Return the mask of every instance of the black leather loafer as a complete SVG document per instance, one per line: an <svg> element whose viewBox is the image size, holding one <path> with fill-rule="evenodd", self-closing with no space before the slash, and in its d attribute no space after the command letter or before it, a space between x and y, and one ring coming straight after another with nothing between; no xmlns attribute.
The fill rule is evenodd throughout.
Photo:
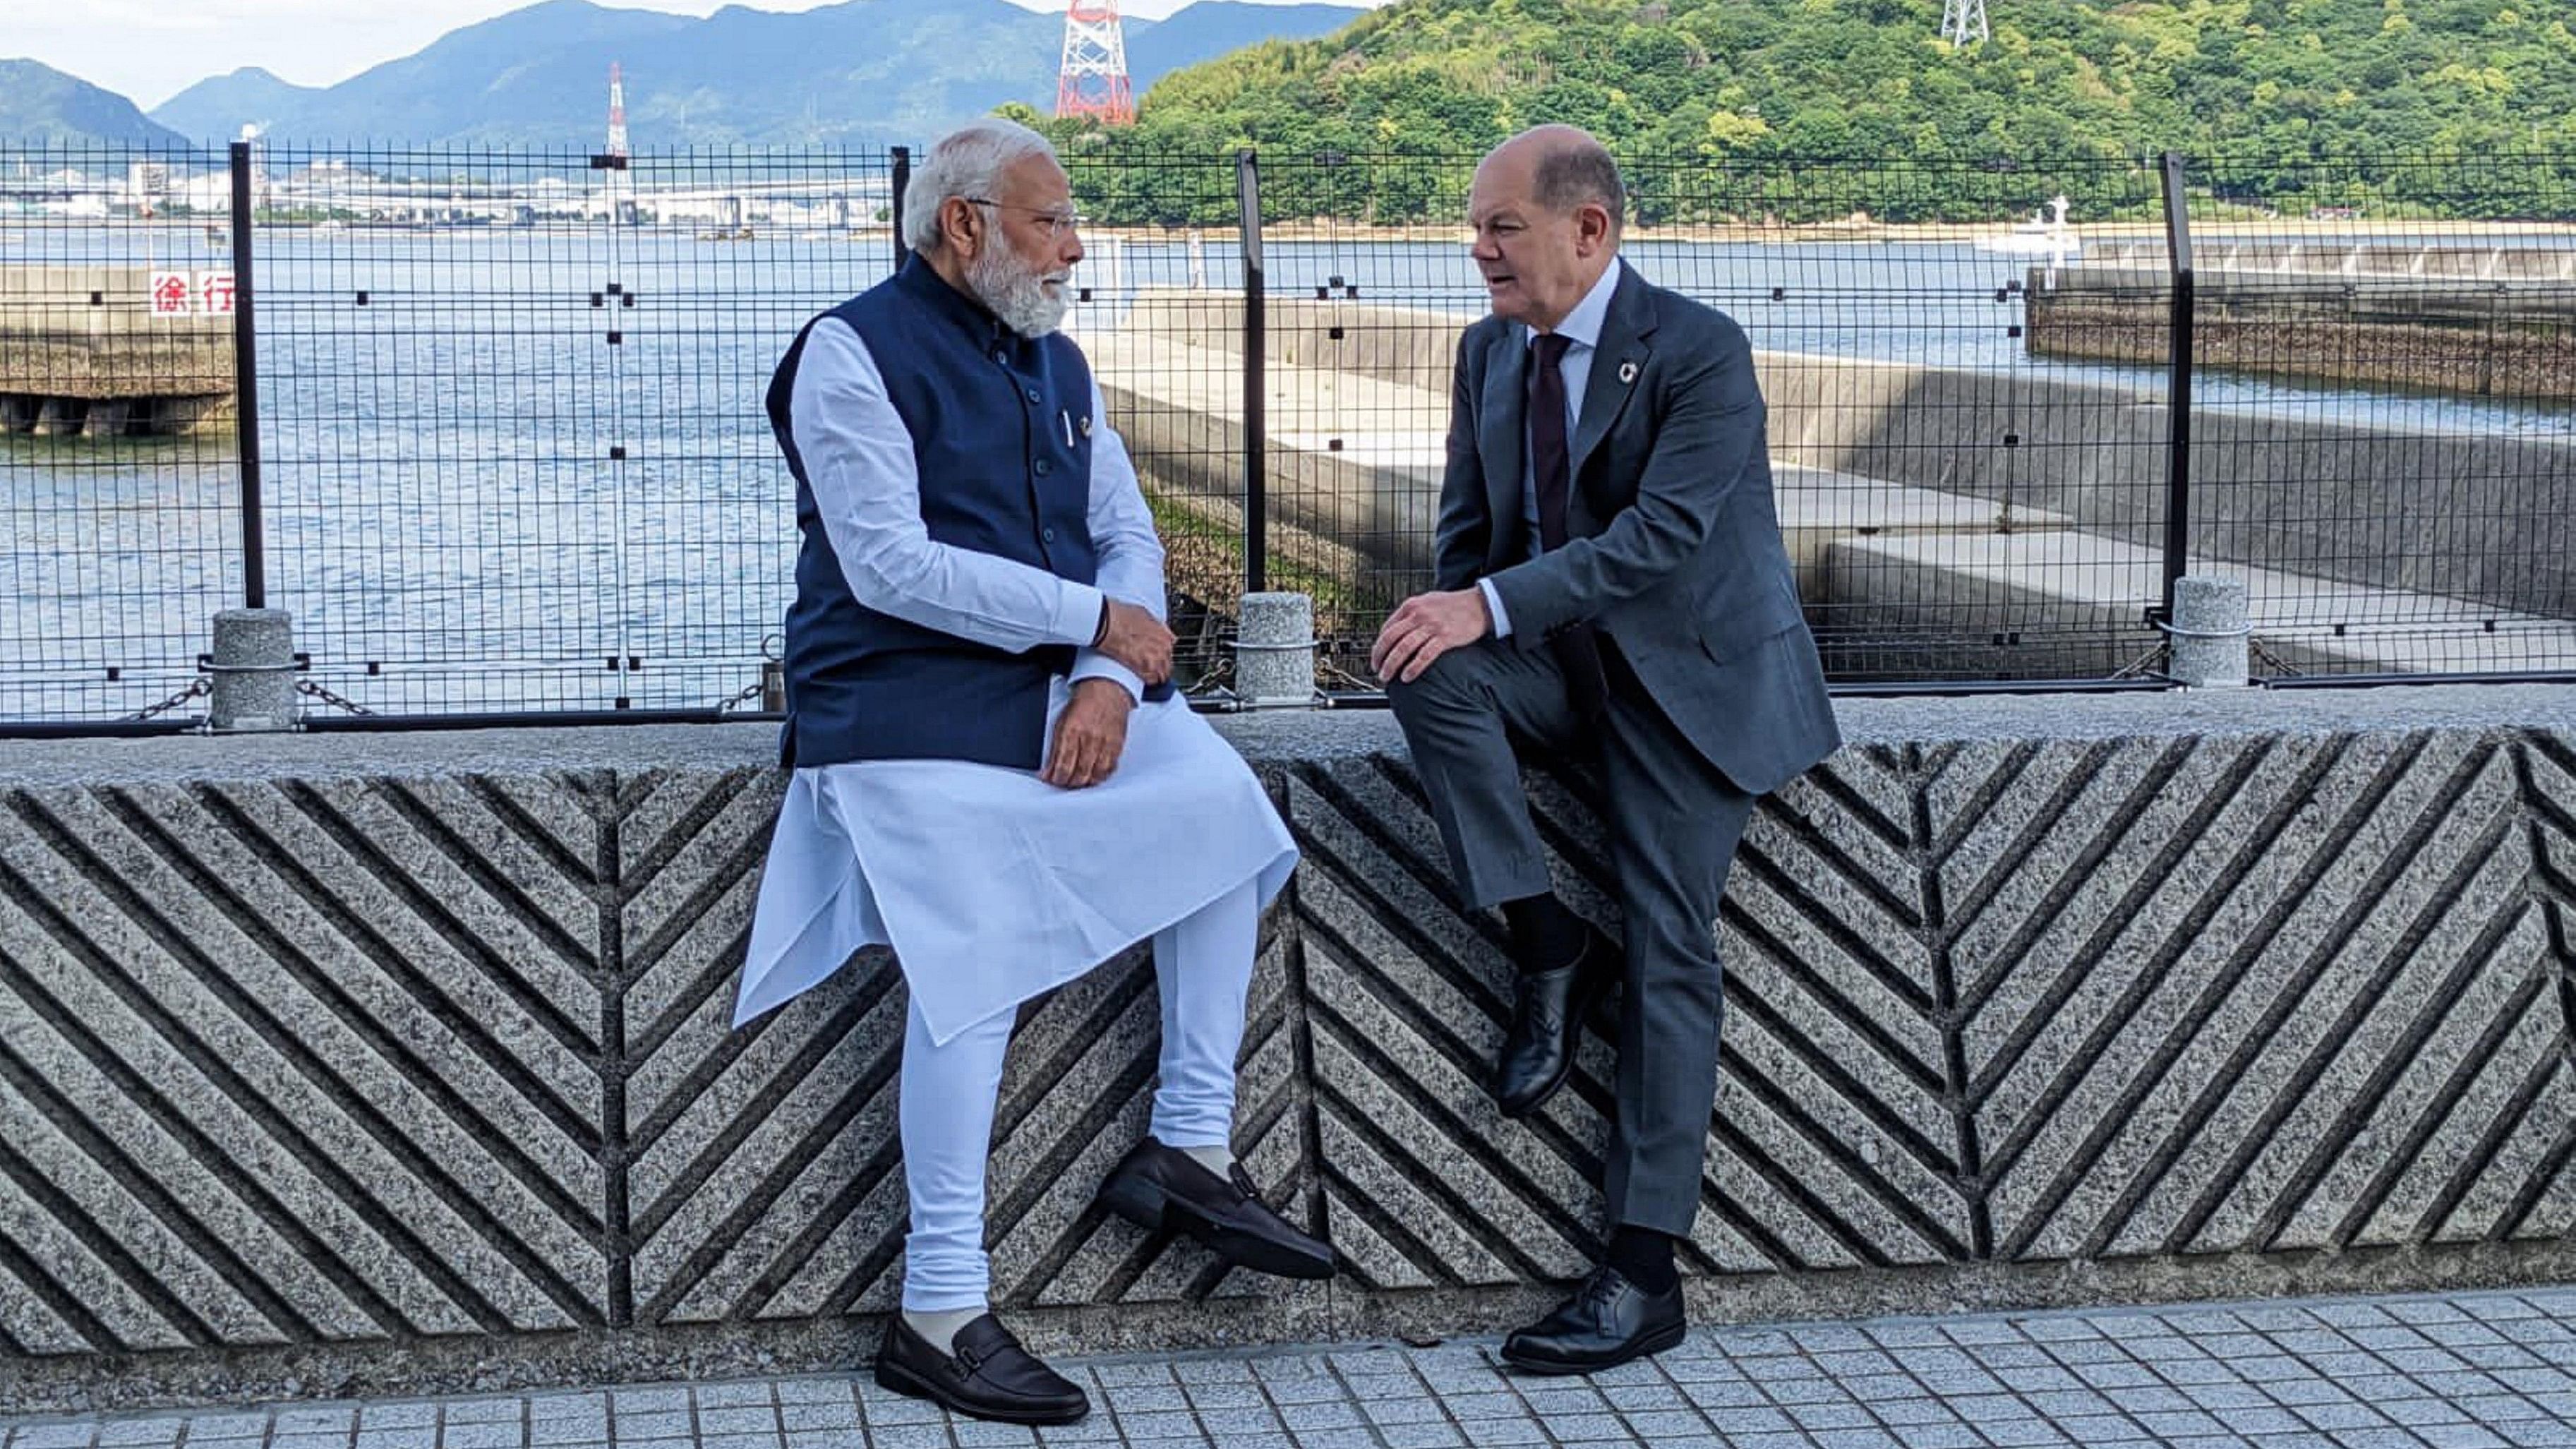
<svg viewBox="0 0 2576 1449"><path fill-rule="evenodd" d="M874 1365L877 1383L891 1391L934 1402L956 1413L992 1421L1024 1425L1064 1425L1085 1419L1091 1407L1085 1392L1027 1352L994 1315L988 1313L969 1322L955 1336L953 1354L944 1354L896 1315L887 1330Z"/></svg>
<svg viewBox="0 0 2576 1449"><path fill-rule="evenodd" d="M1687 1335L1687 1324L1680 1286L1661 1294L1649 1294L1607 1265L1595 1268L1572 1297L1541 1320L1508 1336L1500 1356L1517 1369L1536 1374L1571 1374L1595 1372L1674 1347Z"/></svg>
<svg viewBox="0 0 2576 1449"><path fill-rule="evenodd" d="M1574 964L1552 971L1519 973L1515 985L1515 1006L1496 1063L1492 1091L1502 1116L1523 1119L1539 1110L1570 1078L1584 1020L1612 981L1605 941L1595 936Z"/></svg>
<svg viewBox="0 0 2576 1449"><path fill-rule="evenodd" d="M1262 1202L1239 1162L1228 1176L1219 1176L1189 1156L1148 1136L1126 1155L1104 1181L1097 1198L1107 1209L1149 1231L1174 1230L1199 1241L1226 1263L1253 1271L1299 1279L1327 1279L1335 1273L1338 1261L1330 1245L1295 1228Z"/></svg>

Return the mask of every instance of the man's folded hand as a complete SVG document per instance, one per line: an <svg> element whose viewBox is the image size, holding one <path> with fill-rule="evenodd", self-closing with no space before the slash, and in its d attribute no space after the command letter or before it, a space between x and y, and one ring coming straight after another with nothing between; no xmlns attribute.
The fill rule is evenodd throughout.
<svg viewBox="0 0 2576 1449"><path fill-rule="evenodd" d="M1381 680L1415 681L1441 654L1476 643L1492 633L1493 623L1482 590L1472 585L1464 590L1420 594L1405 601L1388 618L1372 649L1371 667Z"/></svg>
<svg viewBox="0 0 2576 1449"><path fill-rule="evenodd" d="M1145 608L1114 599L1107 601L1107 623L1103 636L1094 647L1134 673L1147 684L1158 684L1170 678L1174 636L1168 627Z"/></svg>
<svg viewBox="0 0 2576 1449"><path fill-rule="evenodd" d="M1060 715L1041 778L1049 784L1068 789L1086 788L1106 780L1116 769L1124 749L1129 715L1136 705L1124 686L1113 680L1092 677L1075 683L1069 703Z"/></svg>

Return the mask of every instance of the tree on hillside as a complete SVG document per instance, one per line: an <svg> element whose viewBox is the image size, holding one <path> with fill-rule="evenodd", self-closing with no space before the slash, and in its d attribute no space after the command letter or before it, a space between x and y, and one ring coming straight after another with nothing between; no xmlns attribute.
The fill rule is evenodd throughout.
<svg viewBox="0 0 2576 1449"><path fill-rule="evenodd" d="M2137 183L2146 159L2168 149L2208 158L2242 194L2279 209L2320 204L2319 189L2360 190L2378 205L2443 217L2576 215L2576 34L2559 8L2524 0L2063 0L1995 4L1992 40L1958 52L1935 39L1942 0L1400 0L1321 40L1259 45L1168 76L1143 97L1138 125L1108 133L1042 123L1098 161L1221 156L1247 144L1284 169L1335 156L1473 157L1518 127L1549 120L1582 124L1653 175L1638 190L1647 220L1735 215L1824 220L1858 209L1892 220L2001 220L2065 190L2084 217L2150 214L2154 191ZM1366 192L1369 221L1450 220L1439 186L1380 165L1394 189ZM1221 221L1231 216L1231 191L1208 195L1140 181L1132 220ZM2406 158L2459 158L2455 169L2403 164ZM1319 181L1307 190L1329 207L1337 195Z"/></svg>

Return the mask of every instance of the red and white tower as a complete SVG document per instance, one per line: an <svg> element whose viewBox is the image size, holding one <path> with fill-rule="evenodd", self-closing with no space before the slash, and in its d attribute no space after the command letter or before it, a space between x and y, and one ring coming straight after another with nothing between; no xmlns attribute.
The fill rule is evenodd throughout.
<svg viewBox="0 0 2576 1449"><path fill-rule="evenodd" d="M629 156L629 144L621 77L619 64L613 61L610 69L608 127L606 154L622 158Z"/></svg>
<svg viewBox="0 0 2576 1449"><path fill-rule="evenodd" d="M1092 117L1112 126L1133 123L1135 110L1123 43L1123 33L1117 0L1069 0L1056 110L1057 117Z"/></svg>

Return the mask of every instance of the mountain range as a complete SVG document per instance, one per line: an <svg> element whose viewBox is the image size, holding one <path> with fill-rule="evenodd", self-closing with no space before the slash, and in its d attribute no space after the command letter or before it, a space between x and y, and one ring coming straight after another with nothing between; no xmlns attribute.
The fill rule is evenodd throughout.
<svg viewBox="0 0 2576 1449"><path fill-rule="evenodd" d="M138 143L155 146L173 145L185 139L151 120L129 99L29 59L0 59L0 139L52 147L113 146Z"/></svg>
<svg viewBox="0 0 2576 1449"><path fill-rule="evenodd" d="M248 122L275 140L324 144L378 141L408 146L595 147L605 136L609 63L621 67L631 143L637 150L736 145L782 146L911 144L1009 101L1052 109L1064 20L997 0L852 0L790 15L732 4L703 19L571 0L547 0L449 33L422 50L327 87L297 86L255 67L200 81L145 115L121 97L30 61L0 62L0 137L79 141L228 140ZM1124 31L1131 82L1139 96L1164 74L1264 40L1314 38L1345 26L1363 11L1337 4L1254 5L1234 0L1199 0L1160 22L1127 20Z"/></svg>

